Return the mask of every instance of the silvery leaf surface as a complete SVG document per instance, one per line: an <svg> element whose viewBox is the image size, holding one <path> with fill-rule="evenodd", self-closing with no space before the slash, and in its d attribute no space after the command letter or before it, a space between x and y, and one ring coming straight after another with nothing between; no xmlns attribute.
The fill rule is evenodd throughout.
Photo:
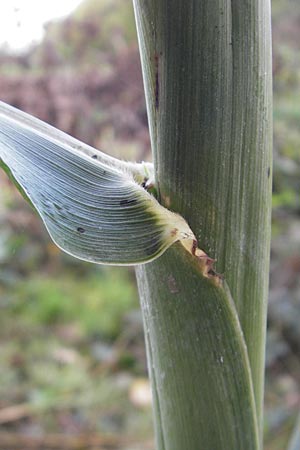
<svg viewBox="0 0 300 450"><path fill-rule="evenodd" d="M162 207L157 201L142 185L143 181L153 178L152 164L146 163L129 163L115 159L77 140L41 121L10 106L0 102L0 164L13 179L17 187L21 188L39 213L51 237L60 248L78 258L96 263L129 265L147 262L156 258L175 242L179 240L194 241L194 236L185 220L180 216Z"/></svg>

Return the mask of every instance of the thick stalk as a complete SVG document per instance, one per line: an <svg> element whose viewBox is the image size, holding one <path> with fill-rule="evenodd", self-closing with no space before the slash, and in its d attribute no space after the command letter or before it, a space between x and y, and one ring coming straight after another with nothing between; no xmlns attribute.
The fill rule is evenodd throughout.
<svg viewBox="0 0 300 450"><path fill-rule="evenodd" d="M288 446L288 450L298 450L300 447L300 412L295 426L295 428L291 437L291 439Z"/></svg>
<svg viewBox="0 0 300 450"><path fill-rule="evenodd" d="M257 420L248 356L234 305L226 288L201 274L198 261L186 252L180 244L176 244L156 262L147 264L147 268L140 266L137 271L145 329L148 361L154 401L157 450L259 450Z"/></svg>
<svg viewBox="0 0 300 450"><path fill-rule="evenodd" d="M258 420L261 430L264 377L264 357L269 258L271 190L271 64L270 9L269 0L134 0L156 176L157 184L161 203L185 217L199 241L199 246L217 261L216 270L224 275L234 299L247 346L252 374ZM145 311L155 304L158 316L165 315L162 273L162 267L171 263L172 250L165 257L138 270L138 279ZM187 329L175 335L179 346L189 341L192 330ZM189 303L185 303L173 314L188 317ZM147 342L157 339L158 331L154 325ZM201 311L191 302L194 315L201 315ZM155 356L150 354L150 366L155 364ZM198 352L206 351L200 344ZM183 274L190 269L182 267ZM143 289L142 283L147 283L147 289ZM176 388L171 395L178 395ZM148 319L145 313L146 330ZM199 294L199 305L203 300ZM187 404L192 399L186 397Z"/></svg>

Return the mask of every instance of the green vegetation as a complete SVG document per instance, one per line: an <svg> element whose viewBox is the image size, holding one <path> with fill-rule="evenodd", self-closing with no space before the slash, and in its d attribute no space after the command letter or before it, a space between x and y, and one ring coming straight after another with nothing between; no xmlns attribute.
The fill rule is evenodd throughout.
<svg viewBox="0 0 300 450"><path fill-rule="evenodd" d="M113 434L145 441L152 435L151 406L139 407L130 401L130 390L137 378L147 376L141 323L132 271L79 263L62 254L51 244L39 221L17 196L1 175L0 188L0 341L0 386L1 410L14 405L28 405L26 414L10 422L3 422L0 432L0 443L4 430L20 436L24 433L33 437L59 432L63 435L83 433ZM44 43L25 57L15 59L6 55L0 57L0 98L30 112L78 137L125 159L147 159L149 146L137 49L132 40L135 33L133 27L128 33L121 31L123 16L111 0L112 23L118 23L108 30L101 43L95 34L95 42L88 51L84 47L91 39L90 29L104 30L105 16L84 18L90 25L85 27L69 21L50 25ZM265 450L284 450L287 446L299 410L299 325L300 319L299 296L299 258L300 250L299 227L300 155L299 112L300 66L299 29L300 7L297 1L273 0L274 68L274 170L270 309L268 323L265 423ZM138 450L152 448L150 444L138 444ZM131 1L124 1L127 11L131 11ZM126 21L133 23L133 16L128 14ZM113 58L108 52L112 46L114 51Z"/></svg>
<svg viewBox="0 0 300 450"><path fill-rule="evenodd" d="M36 275L31 278L30 283L26 280L18 281L15 286L13 295L10 301L12 305L12 312L18 319L22 318L26 323L43 326L72 323L77 327L89 338L96 336L112 339L117 337L120 331L123 316L134 308L138 306L136 294L131 280L121 271L108 271L91 274L79 280L72 272L69 277L58 275L54 277Z"/></svg>

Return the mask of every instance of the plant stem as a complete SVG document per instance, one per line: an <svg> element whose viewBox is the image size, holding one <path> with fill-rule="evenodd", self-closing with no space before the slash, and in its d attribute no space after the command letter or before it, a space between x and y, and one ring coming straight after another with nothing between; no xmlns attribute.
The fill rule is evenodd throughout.
<svg viewBox="0 0 300 450"><path fill-rule="evenodd" d="M294 430L288 445L288 450L296 450L300 448L300 411L295 425L295 426Z"/></svg>
<svg viewBox="0 0 300 450"><path fill-rule="evenodd" d="M156 261L138 268L137 272L144 322L149 369L154 399L156 438L158 450L259 450L255 407L250 368L246 348L233 302L226 290L201 274L198 262L178 243Z"/></svg>
<svg viewBox="0 0 300 450"><path fill-rule="evenodd" d="M199 245L208 255L217 260L216 269L225 277L234 300L245 339L250 362L260 434L262 429L265 339L270 237L272 124L271 117L271 55L270 0L239 1L235 0L134 0L156 177L160 201L166 207L183 215L198 239ZM157 285L161 283L156 267L164 263L160 260L138 271L139 286L145 277ZM164 302L165 297L149 285L148 293L141 288L144 304ZM175 338L183 343L187 338L184 333ZM162 304L160 315L165 312ZM158 275L154 282L153 273ZM171 264L166 258L165 264Z"/></svg>

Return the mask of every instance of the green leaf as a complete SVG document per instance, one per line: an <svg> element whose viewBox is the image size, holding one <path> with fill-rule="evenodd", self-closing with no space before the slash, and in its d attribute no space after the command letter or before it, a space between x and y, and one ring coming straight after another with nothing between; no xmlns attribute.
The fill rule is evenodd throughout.
<svg viewBox="0 0 300 450"><path fill-rule="evenodd" d="M54 242L62 249L80 259L98 263L127 265L146 262L152 260L161 254L176 241L183 239L193 240L194 236L185 220L180 216L162 207L157 200L140 185L151 177L152 165L148 163L137 164L124 162L110 157L82 143L38 120L3 103L0 103L0 163L5 170L10 172L16 183L25 193L40 214Z"/></svg>

